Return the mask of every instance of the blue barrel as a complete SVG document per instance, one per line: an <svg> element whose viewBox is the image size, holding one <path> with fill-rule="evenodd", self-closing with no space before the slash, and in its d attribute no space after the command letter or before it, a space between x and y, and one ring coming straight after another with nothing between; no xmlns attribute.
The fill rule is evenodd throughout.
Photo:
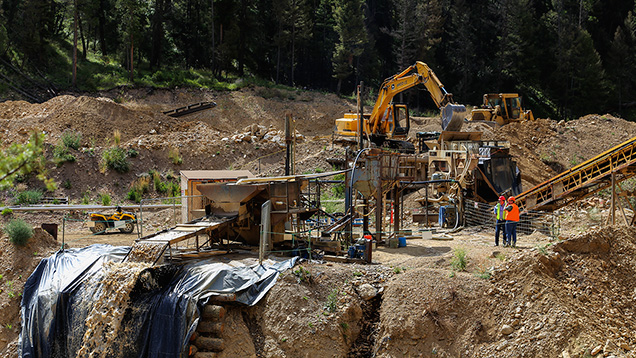
<svg viewBox="0 0 636 358"><path fill-rule="evenodd" d="M398 247L406 247L406 238L404 237L399 237L398 240Z"/></svg>
<svg viewBox="0 0 636 358"><path fill-rule="evenodd" d="M355 258L356 254L356 250L355 246L350 246L348 250L348 257L351 258Z"/></svg>

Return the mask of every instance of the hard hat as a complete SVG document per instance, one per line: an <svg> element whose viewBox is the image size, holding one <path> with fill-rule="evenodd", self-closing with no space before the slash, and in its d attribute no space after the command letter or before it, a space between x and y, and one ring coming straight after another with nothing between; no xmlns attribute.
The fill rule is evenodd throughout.
<svg viewBox="0 0 636 358"><path fill-rule="evenodd" d="M508 201L511 202L515 202L515 200L514 196L512 196L508 198Z"/></svg>
<svg viewBox="0 0 636 358"><path fill-rule="evenodd" d="M506 201L506 198L504 196L500 196L499 199L499 201Z"/></svg>

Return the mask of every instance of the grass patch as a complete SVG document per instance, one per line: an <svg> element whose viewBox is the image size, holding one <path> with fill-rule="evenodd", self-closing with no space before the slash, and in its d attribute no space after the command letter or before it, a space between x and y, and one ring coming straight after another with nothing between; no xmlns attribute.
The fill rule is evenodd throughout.
<svg viewBox="0 0 636 358"><path fill-rule="evenodd" d="M113 146L105 150L102 154L102 160L100 163L100 169L103 173L108 169L114 170L120 173L125 173L129 171L130 167L125 150L117 146Z"/></svg>
<svg viewBox="0 0 636 358"><path fill-rule="evenodd" d="M181 156L178 148L174 147L170 148L168 153L168 157L171 161L173 164L178 165L182 164L183 160Z"/></svg>
<svg viewBox="0 0 636 358"><path fill-rule="evenodd" d="M338 297L338 293L339 293L337 289L333 289L329 295L328 294L327 299L324 306L327 312L328 312L332 313L336 311L337 307Z"/></svg>
<svg viewBox="0 0 636 358"><path fill-rule="evenodd" d="M81 204L86 205L90 204L90 194L88 191L84 193L81 200Z"/></svg>
<svg viewBox="0 0 636 358"><path fill-rule="evenodd" d="M459 271L465 271L466 268L468 263L468 259L466 250L462 248L458 248L454 250L454 256L451 261L451 265L454 270Z"/></svg>
<svg viewBox="0 0 636 358"><path fill-rule="evenodd" d="M81 145L82 136L81 132L67 131L65 131L61 136L61 141L63 145L67 148L71 149L78 150Z"/></svg>
<svg viewBox="0 0 636 358"><path fill-rule="evenodd" d="M489 279L490 279L492 274L490 270L483 265L478 266L478 270L474 272L474 275L480 278L488 280Z"/></svg>
<svg viewBox="0 0 636 358"><path fill-rule="evenodd" d="M21 219L13 219L5 226L4 230L9 237L9 241L15 245L19 246L23 246L27 244L29 239L33 236L33 230L31 226Z"/></svg>
<svg viewBox="0 0 636 358"><path fill-rule="evenodd" d="M42 191L38 190L26 190L18 193L15 199L15 204L20 205L24 204L27 205L31 205L39 203L43 196Z"/></svg>
<svg viewBox="0 0 636 358"><path fill-rule="evenodd" d="M107 206L111 205L111 196L107 193L102 193L98 196L100 203L101 201L102 206Z"/></svg>
<svg viewBox="0 0 636 358"><path fill-rule="evenodd" d="M146 176L140 178L136 180L131 184L130 189L126 196L128 200L134 201L136 203L140 203L142 198L143 194L147 193L150 187L150 176Z"/></svg>
<svg viewBox="0 0 636 358"><path fill-rule="evenodd" d="M293 271L293 273L299 283L307 281L308 282L311 280L312 276L310 271L301 266L299 266L299 268Z"/></svg>
<svg viewBox="0 0 636 358"><path fill-rule="evenodd" d="M552 243L548 243L544 245L537 245L536 247L539 253L540 252L542 254L547 256L548 255L548 251L547 251L550 246L552 246Z"/></svg>
<svg viewBox="0 0 636 358"><path fill-rule="evenodd" d="M59 143L54 147L53 151L53 155L54 161L56 165L60 165L65 162L71 162L71 163L76 161L76 157L71 153L69 147L61 143Z"/></svg>
<svg viewBox="0 0 636 358"><path fill-rule="evenodd" d="M1 216L9 216L13 214L13 210L10 208L5 208L6 209L3 209L1 214L3 215Z"/></svg>

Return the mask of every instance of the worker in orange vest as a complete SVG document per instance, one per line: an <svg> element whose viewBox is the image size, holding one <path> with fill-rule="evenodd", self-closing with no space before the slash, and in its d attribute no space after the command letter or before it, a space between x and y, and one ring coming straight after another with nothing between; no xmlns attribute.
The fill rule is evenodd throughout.
<svg viewBox="0 0 636 358"><path fill-rule="evenodd" d="M506 212L506 217L505 228L507 239L507 246L504 241L504 247L509 246L516 247L516 232L517 226L519 219L519 209L515 202L514 196L508 197L508 205L505 209L507 213Z"/></svg>
<svg viewBox="0 0 636 358"><path fill-rule="evenodd" d="M501 231L503 238L503 244L505 245L507 241L506 237L505 224L505 216L507 212L505 210L506 204L506 200L504 196L500 196L498 203L494 207L494 213L496 220L495 242L495 246L499 246L499 235Z"/></svg>

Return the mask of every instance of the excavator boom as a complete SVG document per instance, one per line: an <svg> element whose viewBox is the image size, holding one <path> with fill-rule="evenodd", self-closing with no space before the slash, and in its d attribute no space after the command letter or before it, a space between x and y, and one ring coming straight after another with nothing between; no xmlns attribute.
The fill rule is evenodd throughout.
<svg viewBox="0 0 636 358"><path fill-rule="evenodd" d="M364 134L377 144L388 140L393 142L393 146L405 148L414 147L401 144L411 144L396 139L404 139L408 136L408 108L404 105L393 104L393 100L396 95L420 84L425 86L434 102L441 112L443 130L460 131L467 109L462 105L455 104L451 94L447 92L439 79L426 63L418 61L400 73L386 79L382 84L372 112L362 116L363 123L362 128ZM358 116L352 113L347 113L343 118L336 120L336 134L350 137L358 135ZM405 127L399 123L399 117L406 117L407 123Z"/></svg>
<svg viewBox="0 0 636 358"><path fill-rule="evenodd" d="M366 124L365 129L366 133L375 133L382 132L386 133L386 127L393 125L388 118L388 110L393 99L396 95L419 84L423 84L428 91L436 105L442 112L443 129L446 130L447 126L452 124L453 129L448 129L456 131L460 129L464 119L466 110L464 106L454 104L451 94L447 92L441 82L430 67L424 62L418 61L400 73L386 79L380 87L380 91L373 110Z"/></svg>

